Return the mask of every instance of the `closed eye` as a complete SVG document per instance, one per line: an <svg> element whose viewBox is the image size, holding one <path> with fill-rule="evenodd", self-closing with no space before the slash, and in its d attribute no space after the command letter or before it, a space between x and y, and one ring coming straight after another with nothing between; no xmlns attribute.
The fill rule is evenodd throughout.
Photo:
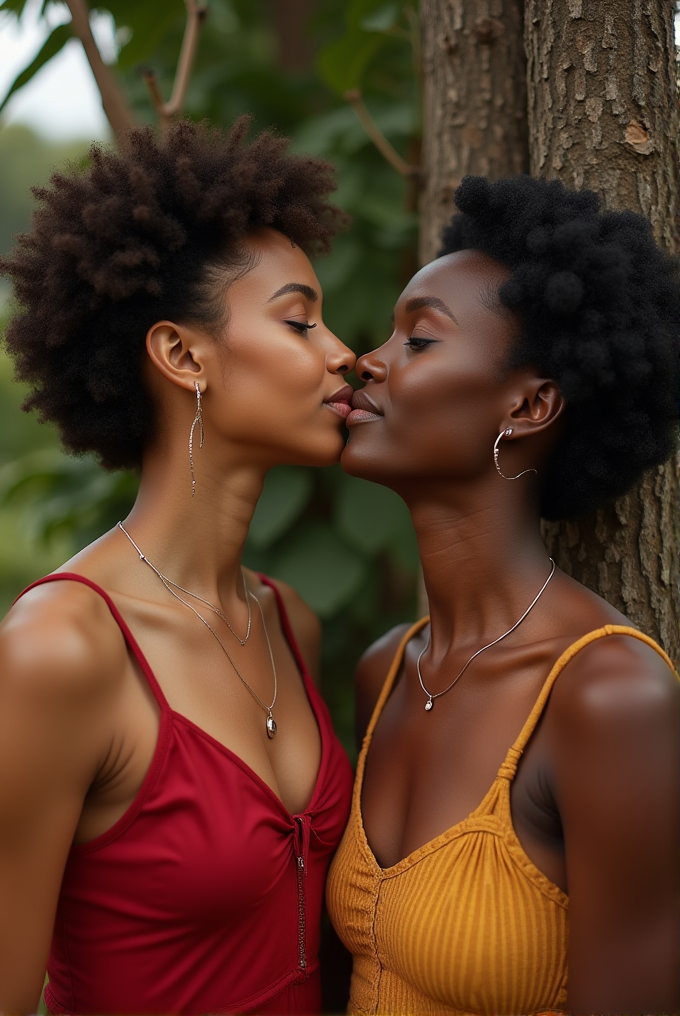
<svg viewBox="0 0 680 1016"><path fill-rule="evenodd" d="M308 330L316 327L316 324L312 324L308 322L303 322L292 320L286 320L285 324L286 323L294 329L301 334L306 334Z"/></svg>
<svg viewBox="0 0 680 1016"><path fill-rule="evenodd" d="M438 340L422 338L422 337L411 336L404 344L405 346L414 351L418 351L423 349L428 345L438 341Z"/></svg>

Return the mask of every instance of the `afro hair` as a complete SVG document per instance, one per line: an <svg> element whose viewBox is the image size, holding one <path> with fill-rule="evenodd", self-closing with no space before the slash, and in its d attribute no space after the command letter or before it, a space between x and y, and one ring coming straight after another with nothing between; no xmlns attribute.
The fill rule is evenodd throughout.
<svg viewBox="0 0 680 1016"><path fill-rule="evenodd" d="M550 460L543 484L542 515L549 519L571 518L596 508L627 492L647 469L668 459L677 440L680 385L680 292L677 263L656 246L648 220L630 211L602 212L598 195L590 190L572 191L556 180L546 181L523 176L490 182L483 177L465 177L454 195L458 211L444 231L441 255L465 249L476 249L508 268L512 273L497 293L502 306L516 311L520 324L518 339L511 356L510 368L531 364L539 373L556 381L567 403L564 432Z"/></svg>
<svg viewBox="0 0 680 1016"><path fill-rule="evenodd" d="M214 335L225 325L224 287L249 266L243 242L259 226L278 229L308 253L327 251L331 237L345 224L345 215L327 199L335 187L333 167L321 160L287 153L287 140L267 130L248 143L249 117L241 117L227 134L206 125L179 120L160 139L149 126L130 131L124 152L92 145L88 169L54 173L47 188L33 188L41 205L34 214L30 233L19 235L14 251L0 259L0 271L13 281L19 310L7 329L6 344L15 361L17 377L33 387L23 407L58 425L64 446L73 453L95 452L106 469L138 467L154 425L154 407L141 377L145 335L154 322L163 318L202 325Z"/></svg>

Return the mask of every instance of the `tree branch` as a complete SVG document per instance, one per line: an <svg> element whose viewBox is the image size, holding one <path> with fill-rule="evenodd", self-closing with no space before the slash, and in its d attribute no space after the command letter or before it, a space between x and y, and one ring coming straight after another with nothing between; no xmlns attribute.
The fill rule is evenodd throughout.
<svg viewBox="0 0 680 1016"><path fill-rule="evenodd" d="M344 98L351 104L367 134L384 157L403 177L419 177L421 168L409 164L403 159L382 132L373 119L363 102L361 91L356 89L345 92Z"/></svg>
<svg viewBox="0 0 680 1016"><path fill-rule="evenodd" d="M152 68L145 66L140 69L148 89L151 101L158 116L162 123L165 115L165 104L157 82L156 75Z"/></svg>
<svg viewBox="0 0 680 1016"><path fill-rule="evenodd" d="M144 69L143 74L150 94L151 100L157 113L162 129L167 127L171 118L182 110L189 81L195 58L200 31L207 14L207 6L197 0L185 0L187 11L187 19L170 101L166 103L163 101L154 72L150 69Z"/></svg>
<svg viewBox="0 0 680 1016"><path fill-rule="evenodd" d="M167 116L171 116L181 111L183 104L196 53L200 30L205 21L207 14L207 6L195 0L185 0L187 11L187 20L174 83L171 97L166 107Z"/></svg>
<svg viewBox="0 0 680 1016"><path fill-rule="evenodd" d="M73 34L81 41L101 96L104 111L119 144L124 144L124 138L127 131L136 124L134 116L117 81L113 72L104 62L92 34L89 19L90 12L85 0L66 0L72 19Z"/></svg>

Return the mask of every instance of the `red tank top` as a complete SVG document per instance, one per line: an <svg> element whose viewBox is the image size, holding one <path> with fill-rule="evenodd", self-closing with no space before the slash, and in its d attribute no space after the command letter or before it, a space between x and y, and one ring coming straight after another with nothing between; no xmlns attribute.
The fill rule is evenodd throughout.
<svg viewBox="0 0 680 1016"><path fill-rule="evenodd" d="M320 731L321 759L315 788L306 810L292 816L275 794L238 756L170 707L141 650L109 596L90 580L74 573L56 573L34 583L71 580L87 584L105 600L151 688L160 708L160 727L153 760L132 806L110 830L88 843L71 847L63 877L48 967L49 983L44 996L51 1014L248 1013L320 1013L319 948L320 919L327 868L347 822L353 778L348 760L333 731L330 716L306 669L276 587L263 576L276 595L283 629L299 668Z"/></svg>

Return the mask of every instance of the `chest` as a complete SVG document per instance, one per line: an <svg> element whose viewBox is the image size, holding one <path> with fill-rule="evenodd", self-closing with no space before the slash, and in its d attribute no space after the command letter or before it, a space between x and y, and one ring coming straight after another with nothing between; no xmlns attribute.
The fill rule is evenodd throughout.
<svg viewBox="0 0 680 1016"><path fill-rule="evenodd" d="M304 811L312 795L321 763L322 747L321 734L300 667L281 630L275 610L269 613L267 627L272 654L262 631L254 625L251 639L242 647L224 626L218 633L224 648L203 624L183 609L145 612L126 609L129 626L141 651L140 657L130 651L116 706L111 718L111 737L106 758L86 800L75 842L89 841L107 831L131 806L153 764L159 737L162 703L236 757L280 799L291 814ZM266 732L267 709L270 705L279 731L273 740Z"/></svg>
<svg viewBox="0 0 680 1016"><path fill-rule="evenodd" d="M71 850L60 894L61 919L57 921L50 964L50 980L57 998L71 996L71 970L78 970L79 1005L69 1011L101 1011L102 1004L117 1012L181 1012L251 1011L247 1000L265 996L294 972L299 982L316 966L323 890L328 864L345 826L351 781L349 766L338 743L324 741L324 761L315 790L312 809L291 816L260 779L227 751L185 719L163 709L156 753L133 806L119 819L113 835Z"/></svg>
<svg viewBox="0 0 680 1016"><path fill-rule="evenodd" d="M362 792L362 815L367 838L380 865L388 867L460 823L473 813L487 796L509 751L525 726L545 679L545 669L538 663L511 682L489 671L437 700L431 711L424 711L425 695L414 695L408 685L408 672L396 685L379 718L368 753ZM549 705L538 719L511 786L509 821L532 862L553 881L566 889L561 828L548 788L551 764Z"/></svg>
<svg viewBox="0 0 680 1016"><path fill-rule="evenodd" d="M528 1012L562 1008L566 995L568 923L567 895L534 864L510 823L510 790L507 765L494 780L468 815L445 828L433 828L430 840L422 828L410 843L406 837L396 857L383 859L371 837L379 826L364 829L357 795L348 827L332 865L327 892L329 912L338 933L355 958L349 1011L366 1013L399 1012L437 1013ZM410 831L408 815L397 832Z"/></svg>

